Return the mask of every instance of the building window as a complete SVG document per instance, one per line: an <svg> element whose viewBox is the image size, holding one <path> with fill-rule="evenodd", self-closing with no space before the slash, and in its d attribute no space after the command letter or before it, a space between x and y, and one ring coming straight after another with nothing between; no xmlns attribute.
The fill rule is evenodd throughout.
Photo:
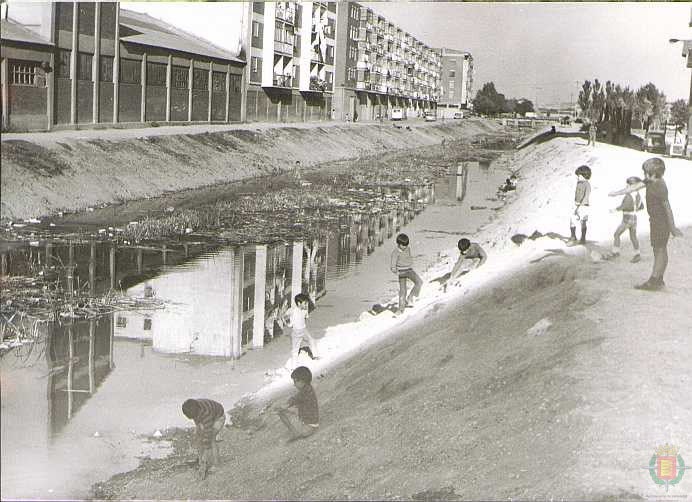
<svg viewBox="0 0 692 502"><path fill-rule="evenodd" d="M113 66L114 58L110 56L100 56L99 63L100 68L99 71L99 80L102 82L113 82Z"/></svg>
<svg viewBox="0 0 692 502"><path fill-rule="evenodd" d="M91 54L83 53L78 53L78 65L77 70L78 80L87 81L92 81L92 65L93 57Z"/></svg>
<svg viewBox="0 0 692 502"><path fill-rule="evenodd" d="M152 319L150 318L145 318L144 321L143 326L143 330L146 331L151 331L152 327Z"/></svg>
<svg viewBox="0 0 692 502"><path fill-rule="evenodd" d="M240 92L241 76L241 75L234 74L230 74L230 91L233 92L238 93Z"/></svg>
<svg viewBox="0 0 692 502"><path fill-rule="evenodd" d="M127 326L127 322L128 320L126 317L122 316L117 316L116 319L116 327L120 328L124 328Z"/></svg>
<svg viewBox="0 0 692 502"><path fill-rule="evenodd" d="M208 90L209 86L208 77L208 70L201 69L195 68L193 72L193 90Z"/></svg>
<svg viewBox="0 0 692 502"><path fill-rule="evenodd" d="M327 44L326 51L326 64L333 65L334 63L334 46L328 45Z"/></svg>
<svg viewBox="0 0 692 502"><path fill-rule="evenodd" d="M253 21L252 24L252 36L255 37L259 37L260 35L260 23L256 21Z"/></svg>
<svg viewBox="0 0 692 502"><path fill-rule="evenodd" d="M260 75L262 72L262 60L258 57L251 57L251 74L250 78L254 81L260 81Z"/></svg>
<svg viewBox="0 0 692 502"><path fill-rule="evenodd" d="M147 85L152 86L161 86L165 87L167 79L167 65L160 63L153 63L147 62Z"/></svg>
<svg viewBox="0 0 692 502"><path fill-rule="evenodd" d="M135 60L121 59L120 78L120 82L126 84L141 84L141 62Z"/></svg>
<svg viewBox="0 0 692 502"><path fill-rule="evenodd" d="M56 77L61 78L71 78L70 71L70 67L71 51L63 49L58 49L56 60ZM60 5L60 3L57 4Z"/></svg>
<svg viewBox="0 0 692 502"><path fill-rule="evenodd" d="M178 89L188 89L188 82L189 72L188 68L176 66L172 67L172 87Z"/></svg>
<svg viewBox="0 0 692 502"><path fill-rule="evenodd" d="M264 12L264 2L253 2L253 12L260 14L263 14Z"/></svg>
<svg viewBox="0 0 692 502"><path fill-rule="evenodd" d="M57 24L58 30L68 31L72 32L73 16L73 2L56 2L56 6L58 10L57 15Z"/></svg>
<svg viewBox="0 0 692 502"><path fill-rule="evenodd" d="M333 82L333 73L329 71L326 71L325 74L325 80L328 86L328 89L326 90L331 90L331 89Z"/></svg>
<svg viewBox="0 0 692 502"><path fill-rule="evenodd" d="M332 18L328 18L328 23L327 25L325 34L327 38L333 39L335 36L335 20Z"/></svg>
<svg viewBox="0 0 692 502"><path fill-rule="evenodd" d="M39 63L34 62L14 61L10 61L10 85L21 86L44 87L46 86L45 75Z"/></svg>
<svg viewBox="0 0 692 502"><path fill-rule="evenodd" d="M95 2L79 2L78 33L85 35L92 36L94 35L95 19Z"/></svg>
<svg viewBox="0 0 692 502"><path fill-rule="evenodd" d="M449 81L449 86L448 86L450 91L453 90L455 86L455 82L452 80Z"/></svg>
<svg viewBox="0 0 692 502"><path fill-rule="evenodd" d="M449 76L450 78L454 78L455 76L455 70L449 70Z"/></svg>
<svg viewBox="0 0 692 502"><path fill-rule="evenodd" d="M226 84L226 73L214 71L212 75L212 90L215 92L225 92Z"/></svg>

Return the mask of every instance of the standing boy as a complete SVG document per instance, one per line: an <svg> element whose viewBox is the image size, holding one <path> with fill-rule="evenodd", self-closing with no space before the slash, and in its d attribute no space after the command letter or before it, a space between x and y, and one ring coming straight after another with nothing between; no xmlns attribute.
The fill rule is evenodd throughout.
<svg viewBox="0 0 692 502"><path fill-rule="evenodd" d="M578 221L581 225L581 237L579 243L583 246L586 242L587 225L589 216L589 201L591 189L589 181L591 177L591 169L585 165L581 165L574 171L577 178L577 183L575 193L575 207L570 218L570 229L571 233L570 242L576 243L576 227Z"/></svg>
<svg viewBox="0 0 692 502"><path fill-rule="evenodd" d="M589 126L588 135L589 135L588 146L590 145L595 147L596 145L597 133L597 129L594 121L591 121Z"/></svg>
<svg viewBox="0 0 692 502"><path fill-rule="evenodd" d="M654 256L654 261L651 276L647 281L634 287L641 290L654 291L661 290L665 285L663 278L668 262L667 246L670 235L677 236L682 236L682 232L675 226L674 217L669 203L667 186L663 178L665 171L665 162L659 158L650 158L641 165L645 175L645 180L641 183L635 184L619 191L611 192L609 196L616 196L633 192L646 186L646 205L650 220L650 238Z"/></svg>
<svg viewBox="0 0 692 502"><path fill-rule="evenodd" d="M196 428L196 441L198 449L198 463L199 467L198 474L199 479L203 480L206 476L208 467L219 462L218 446L216 443L216 437L223 427L225 420L225 414L223 406L218 402L208 399L187 399L182 406L183 414L189 419L194 421Z"/></svg>
<svg viewBox="0 0 692 502"><path fill-rule="evenodd" d="M307 437L315 433L319 427L319 413L317 400L315 392L311 384L312 374L310 370L304 366L300 366L291 372L291 377L298 392L289 399L286 407L278 407L277 412L282 422L288 429L291 434L290 441ZM288 408L291 407L297 407L297 414Z"/></svg>
<svg viewBox="0 0 692 502"><path fill-rule="evenodd" d="M316 344L315 340L307 329L306 320L309 316L309 309L310 299L308 295L304 293L300 293L294 297L295 306L290 309L288 320L289 324L292 329L291 334L292 347L291 352L291 358L292 366L297 365L297 360L301 345L302 340L305 339L308 343L310 351L309 355L313 359L317 358Z"/></svg>
<svg viewBox="0 0 692 502"><path fill-rule="evenodd" d="M629 230L629 234L634 250L634 255L630 262L636 263L641 260L637 235L637 217L636 213L643 208L641 197L638 192L634 192L625 194L621 203L614 211L622 211L622 220L614 234L613 255L617 257L620 253L620 237L625 230ZM626 186L631 187L642 183L641 179L637 177L628 177Z"/></svg>
<svg viewBox="0 0 692 502"><path fill-rule="evenodd" d="M398 275L399 283L399 313L402 313L408 304L412 304L418 296L422 285L422 281L418 274L413 270L413 261L409 244L409 237L402 233L397 236L396 241L397 246L391 254L390 268L392 272ZM407 296L407 280L410 280L415 284L407 298Z"/></svg>

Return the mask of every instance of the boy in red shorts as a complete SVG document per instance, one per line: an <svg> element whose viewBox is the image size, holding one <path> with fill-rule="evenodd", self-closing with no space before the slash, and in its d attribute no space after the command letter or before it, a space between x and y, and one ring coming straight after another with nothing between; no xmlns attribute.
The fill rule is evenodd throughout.
<svg viewBox="0 0 692 502"><path fill-rule="evenodd" d="M634 184L622 190L609 193L611 197L633 192L646 186L646 205L650 220L650 238L654 256L654 261L651 276L647 281L634 287L641 290L656 291L662 289L665 285L663 277L668 264L667 246L670 235L676 236L682 236L682 232L675 226L674 217L669 203L667 186L663 178L665 171L665 162L659 158L650 158L641 165L645 175L645 180L641 183Z"/></svg>

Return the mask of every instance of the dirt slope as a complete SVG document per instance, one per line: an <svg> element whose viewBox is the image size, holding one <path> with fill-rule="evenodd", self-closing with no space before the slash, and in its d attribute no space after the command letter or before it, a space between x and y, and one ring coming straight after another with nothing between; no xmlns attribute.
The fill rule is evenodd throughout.
<svg viewBox="0 0 692 502"><path fill-rule="evenodd" d="M411 130L389 124L377 125L354 124L305 127L239 128L201 132L179 127L178 134L159 134L156 129L138 130L140 136L134 136L133 131L86 131L82 135L54 133L35 135L4 135L2 143L1 218L6 219L28 218L54 213L60 210L73 210L106 203L156 196L166 192L217 184L272 173L292 167L298 159L305 166L341 159L356 157L360 154L404 149L499 130L500 126L492 122L471 120L435 124L411 123Z"/></svg>
<svg viewBox="0 0 692 502"><path fill-rule="evenodd" d="M658 444L671 436L683 444L692 444L692 403L683 397L690 381L692 319L685 313L691 293L692 265L683 258L692 241L689 237L672 245L671 260L678 272L667 293L649 294L632 290L631 285L649 264L635 266L623 261L594 263L585 258L565 257L539 262L509 280L488 287L476 295L432 308L423 318L384 343L363 350L359 356L314 382L321 406L321 429L313 438L286 445L283 428L271 411L246 410L234 427L223 432L221 468L202 483L195 481L193 469L182 464L191 457L184 451L169 459L148 463L137 471L119 476L97 490L97 495L121 498L294 499L485 499L565 497L569 499L624 499L660 493L644 468ZM540 337L525 332L542 318L548 318L554 325ZM648 329L655 315L672 327L664 334ZM688 479L677 490L692 486Z"/></svg>

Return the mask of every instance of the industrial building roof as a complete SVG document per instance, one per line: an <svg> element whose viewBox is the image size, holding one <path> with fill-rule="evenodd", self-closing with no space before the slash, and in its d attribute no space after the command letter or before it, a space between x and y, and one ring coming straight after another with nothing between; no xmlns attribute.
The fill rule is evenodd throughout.
<svg viewBox="0 0 692 502"><path fill-rule="evenodd" d="M243 63L245 62L230 52L207 41L145 14L126 10L121 8L120 13L120 25L138 33L128 35L121 33L120 40L126 42L149 46L159 47L191 54L197 54L209 57Z"/></svg>
<svg viewBox="0 0 692 502"><path fill-rule="evenodd" d="M0 31L2 40L6 40L37 44L46 45L53 45L51 42L45 39L35 32L25 27L12 19L7 18L0 21Z"/></svg>

